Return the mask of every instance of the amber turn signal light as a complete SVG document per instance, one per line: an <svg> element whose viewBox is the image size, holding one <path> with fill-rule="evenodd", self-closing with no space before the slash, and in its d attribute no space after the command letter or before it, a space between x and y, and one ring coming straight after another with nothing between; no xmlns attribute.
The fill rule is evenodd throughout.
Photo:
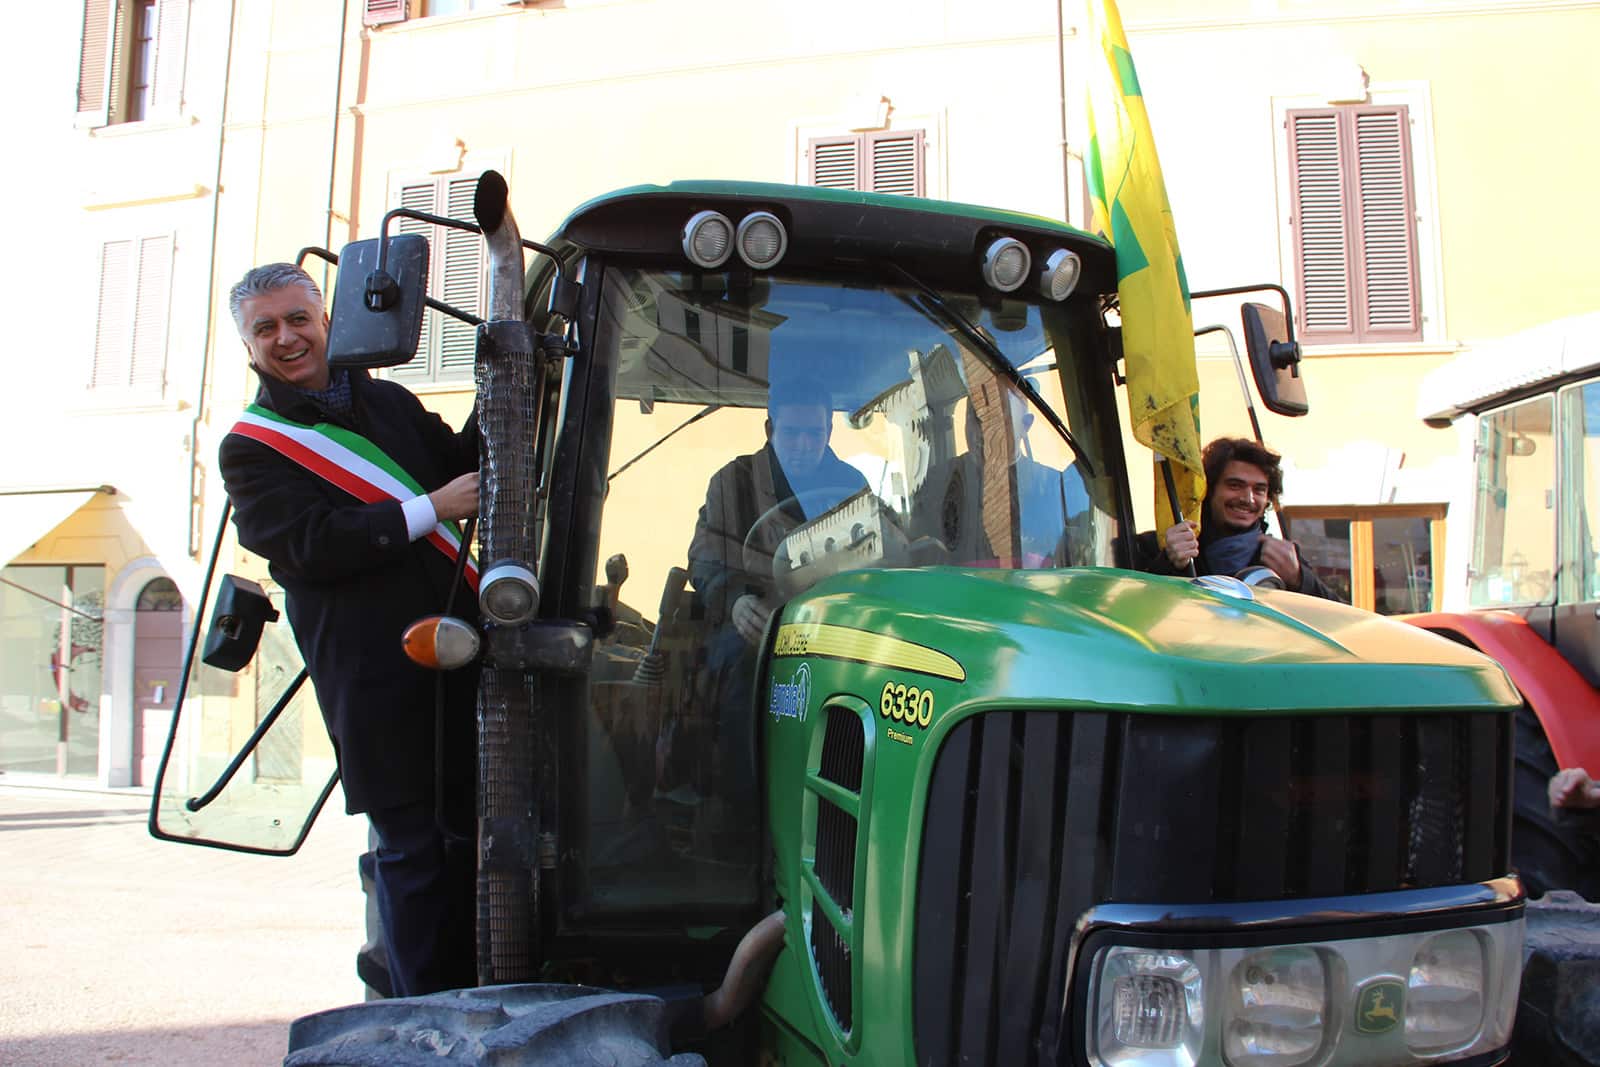
<svg viewBox="0 0 1600 1067"><path fill-rule="evenodd" d="M479 655L480 639L476 629L461 619L449 616L436 615L422 618L407 628L402 637L403 648L408 658L420 665L432 669L455 669L471 662Z"/></svg>

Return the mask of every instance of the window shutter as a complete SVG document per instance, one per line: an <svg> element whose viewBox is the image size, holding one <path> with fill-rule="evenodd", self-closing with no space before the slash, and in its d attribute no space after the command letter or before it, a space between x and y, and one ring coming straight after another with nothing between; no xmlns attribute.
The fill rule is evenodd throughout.
<svg viewBox="0 0 1600 1067"><path fill-rule="evenodd" d="M115 22L116 0L84 0L84 6L76 112L80 125L103 126L109 121L111 86L111 72Z"/></svg>
<svg viewBox="0 0 1600 1067"><path fill-rule="evenodd" d="M1404 106L1361 106L1289 112L1291 223L1304 339L1314 343L1419 341L1422 336L1408 113Z"/></svg>
<svg viewBox="0 0 1600 1067"><path fill-rule="evenodd" d="M189 0L158 0L154 80L152 90L152 111L157 114L177 114L181 107L185 65L187 21Z"/></svg>
<svg viewBox="0 0 1600 1067"><path fill-rule="evenodd" d="M89 382L90 388L106 388L122 384L125 380L132 326L133 308L132 278L136 244L129 239L103 243L94 350Z"/></svg>
<svg viewBox="0 0 1600 1067"><path fill-rule="evenodd" d="M924 196L923 147L923 130L880 131L864 134L867 178L865 188L869 191L912 196Z"/></svg>
<svg viewBox="0 0 1600 1067"><path fill-rule="evenodd" d="M1350 255L1346 221L1347 190L1337 111L1290 112L1289 116L1291 208L1302 334L1326 341L1355 339L1351 303Z"/></svg>
<svg viewBox="0 0 1600 1067"><path fill-rule="evenodd" d="M140 241L132 329L132 341L127 384L136 389L159 392L164 385L168 332L168 319L173 242L171 235L145 238Z"/></svg>
<svg viewBox="0 0 1600 1067"><path fill-rule="evenodd" d="M410 361L391 370L391 376L401 380L426 380L431 374L430 354L437 350L441 316L431 309L425 309L417 351ZM431 214L439 214L436 195L437 183L431 181L401 186L398 206ZM397 231L404 233L420 233L429 239L430 246L430 264L436 260L439 248L438 236L433 225L416 219L402 218L397 221ZM429 295L433 295L433 283L429 278Z"/></svg>
<svg viewBox="0 0 1600 1067"><path fill-rule="evenodd" d="M476 233L441 227L435 238L437 249L441 237L443 250L439 290L443 301L459 309L483 316L486 284L483 242ZM473 370L477 328L449 316L439 316L441 323L436 374L440 377L470 376ZM446 217L467 220L473 219L473 200L479 176L451 179L445 183Z"/></svg>
<svg viewBox="0 0 1600 1067"><path fill-rule="evenodd" d="M407 16L406 0L364 0L363 24L369 27L404 21Z"/></svg>
<svg viewBox="0 0 1600 1067"><path fill-rule="evenodd" d="M1355 217L1361 252L1364 336L1371 340L1420 341L1421 333L1407 108L1401 107L1360 107L1351 113L1360 207Z"/></svg>
<svg viewBox="0 0 1600 1067"><path fill-rule="evenodd" d="M854 136L811 138L808 149L810 184L821 187L848 189L860 189L859 139Z"/></svg>

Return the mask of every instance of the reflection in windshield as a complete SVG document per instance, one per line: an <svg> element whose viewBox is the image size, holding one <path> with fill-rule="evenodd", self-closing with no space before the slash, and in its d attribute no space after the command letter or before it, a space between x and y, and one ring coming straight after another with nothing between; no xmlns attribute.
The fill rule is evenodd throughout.
<svg viewBox="0 0 1600 1067"><path fill-rule="evenodd" d="M1081 462L1071 448L954 326L922 308L921 294L890 286L767 276L739 285L731 275L616 269L606 276L606 308L619 345L618 397L637 400L642 414L661 410L673 433L713 404L763 413L771 391L801 378L826 390L833 415L832 451L862 474L874 497L901 526L913 558L870 562L1022 567L1110 564L1110 493L1098 492L1092 468L1104 470L1090 427L1073 427L1088 453ZM951 311L971 321L1033 384L1067 425L1082 381L1062 322L1051 322L1037 303L941 294ZM614 458L613 476L648 477L649 459L634 467L659 441L649 440L633 455ZM820 544L842 531L813 530Z"/></svg>

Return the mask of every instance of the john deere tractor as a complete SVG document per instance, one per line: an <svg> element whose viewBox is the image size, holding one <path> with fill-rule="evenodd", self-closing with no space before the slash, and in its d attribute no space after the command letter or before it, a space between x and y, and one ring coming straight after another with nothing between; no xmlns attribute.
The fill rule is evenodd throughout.
<svg viewBox="0 0 1600 1067"><path fill-rule="evenodd" d="M1508 1056L1522 965L1525 907L1509 839L1515 690L1496 663L1441 636L1277 587L1258 573L1190 579L1139 572L1129 468L1152 458L1126 446L1114 253L1106 243L1053 220L974 206L814 188L706 181L627 189L584 203L541 245L520 238L497 175L481 180L474 221L399 212L340 256L330 349L335 365L391 366L412 358L425 305L426 240L397 230L406 219L483 236L489 249L489 322L433 301L434 315L474 341L483 446L479 601L412 631L417 654L442 669L480 661L479 988L337 1008L296 1022L286 1063L1069 1064L1125 1067L1500 1063ZM152 824L172 837L286 853L306 832L282 804L325 799L333 770L303 685L282 701L297 668L270 588L234 578L226 609L201 610L187 697ZM1264 403L1299 409L1291 320L1285 303L1246 305L1242 329ZM796 395L820 415L801 435L828 453L828 476L763 478L754 457L782 451L774 418ZM212 619L288 663L273 682L259 660L231 674L201 662ZM228 719L294 729L226 766Z"/></svg>

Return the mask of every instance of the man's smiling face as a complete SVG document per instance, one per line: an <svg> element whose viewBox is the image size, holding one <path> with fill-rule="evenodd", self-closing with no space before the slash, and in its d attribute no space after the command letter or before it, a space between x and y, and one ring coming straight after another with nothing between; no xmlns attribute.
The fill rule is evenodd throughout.
<svg viewBox="0 0 1600 1067"><path fill-rule="evenodd" d="M240 304L241 333L251 364L259 373L304 390L327 389L330 379L326 353L327 323L321 301L313 292L299 284L290 284L243 300Z"/></svg>
<svg viewBox="0 0 1600 1067"><path fill-rule="evenodd" d="M1212 492L1208 518L1230 533L1238 533L1256 527L1261 520L1268 502L1268 472L1253 464L1239 460L1230 460L1223 469Z"/></svg>

